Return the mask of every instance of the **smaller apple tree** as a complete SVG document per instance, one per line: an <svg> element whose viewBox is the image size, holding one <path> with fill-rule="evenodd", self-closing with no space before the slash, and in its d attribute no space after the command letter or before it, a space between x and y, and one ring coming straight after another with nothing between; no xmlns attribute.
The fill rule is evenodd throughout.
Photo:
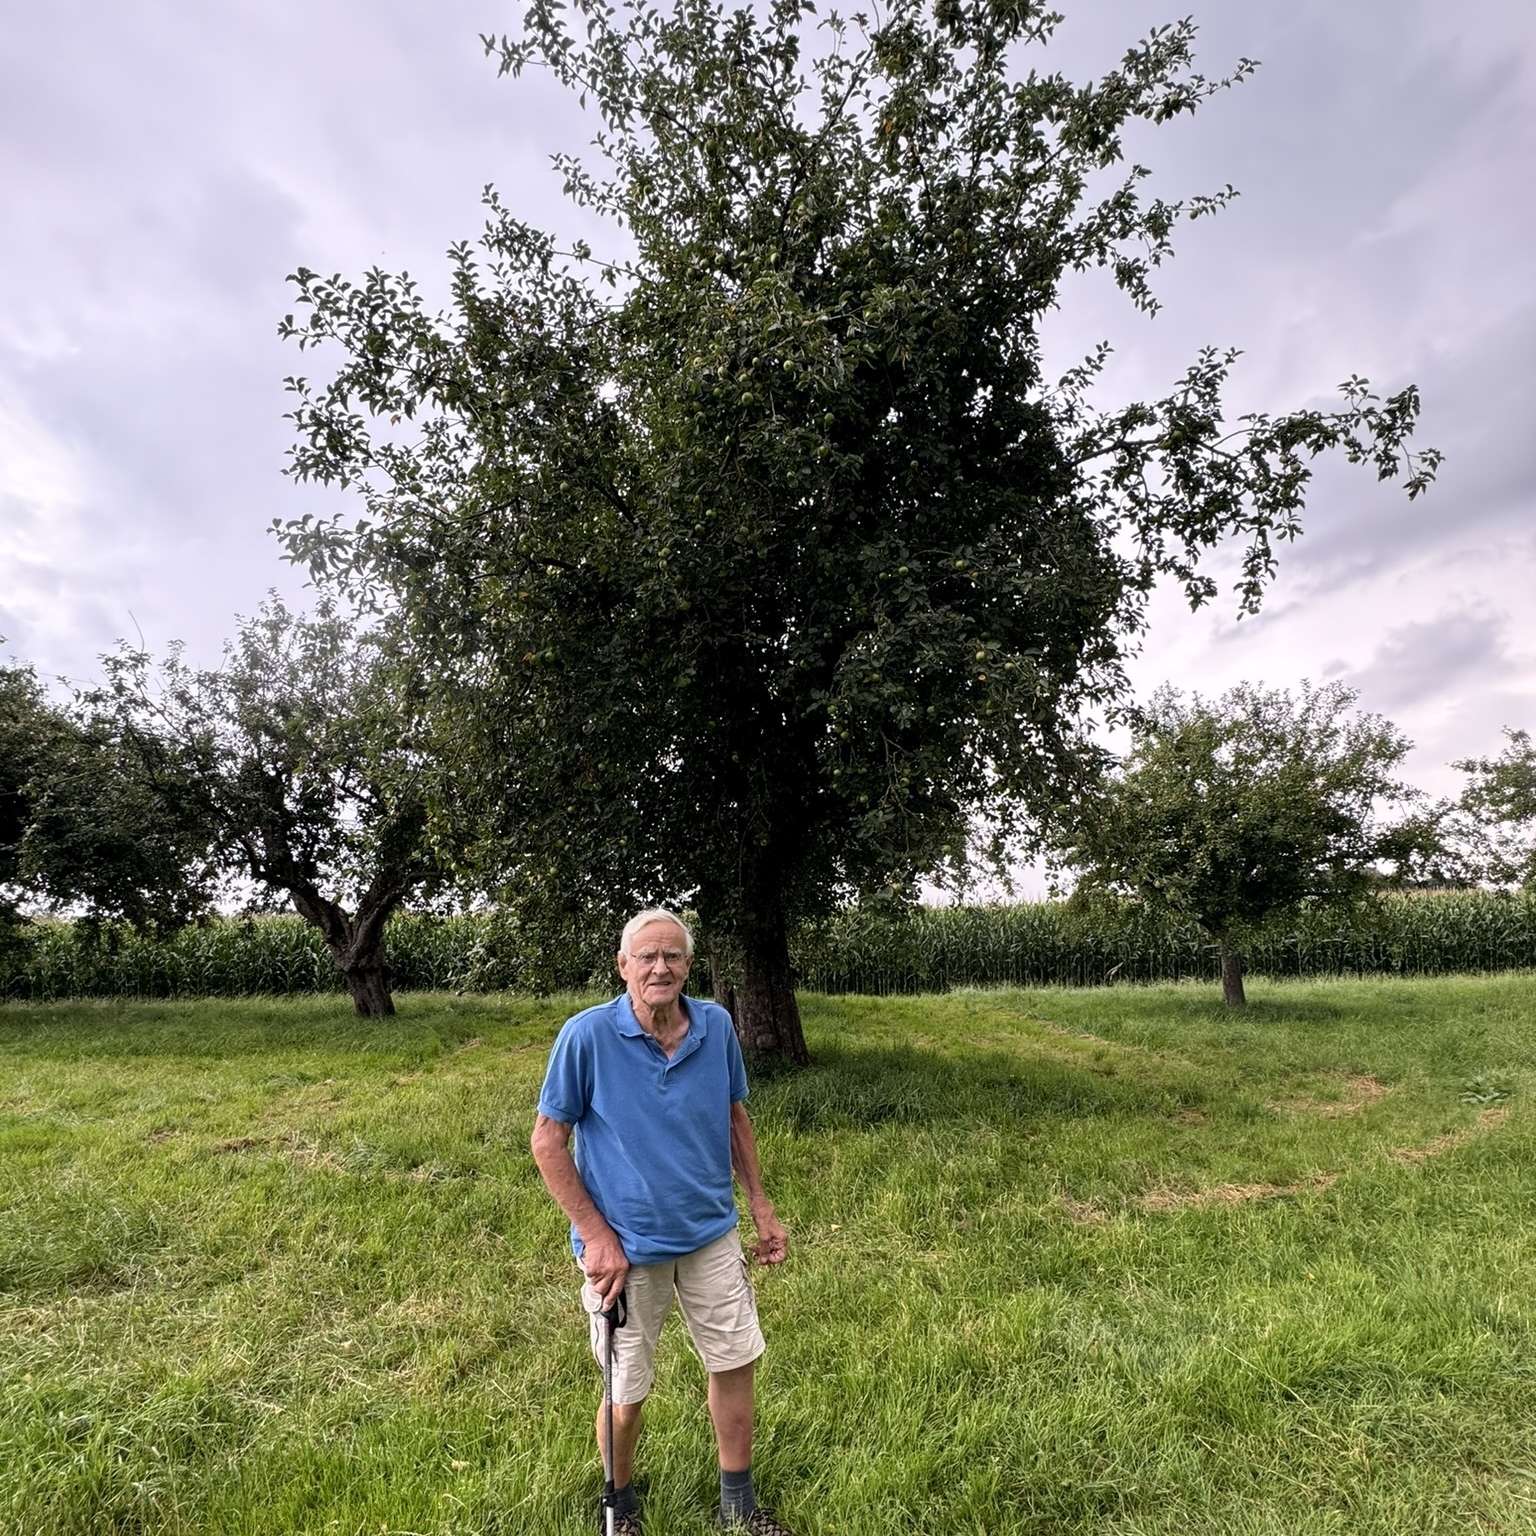
<svg viewBox="0 0 1536 1536"><path fill-rule="evenodd" d="M1409 810L1423 795L1396 776L1411 744L1382 716L1352 713L1358 694L1343 684L1303 685L1299 694L1243 683L1213 701L1164 686L1134 715L1131 751L1082 800L1062 811L1062 860L1080 874L1079 890L1125 893L1201 927L1220 950L1224 1002L1230 1007L1245 1006L1243 946L1255 929L1290 912L1321 906L1344 910L1360 902L1389 874L1405 873L1434 848L1436 816Z"/></svg>

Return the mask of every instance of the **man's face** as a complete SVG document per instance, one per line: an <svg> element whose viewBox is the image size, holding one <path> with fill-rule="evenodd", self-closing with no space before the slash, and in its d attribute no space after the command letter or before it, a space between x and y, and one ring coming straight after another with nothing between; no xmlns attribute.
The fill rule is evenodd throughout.
<svg viewBox="0 0 1536 1536"><path fill-rule="evenodd" d="M633 1003L651 1010L671 1006L682 992L690 967L684 935L676 925L660 919L643 926L630 940L627 952L618 955L618 969Z"/></svg>

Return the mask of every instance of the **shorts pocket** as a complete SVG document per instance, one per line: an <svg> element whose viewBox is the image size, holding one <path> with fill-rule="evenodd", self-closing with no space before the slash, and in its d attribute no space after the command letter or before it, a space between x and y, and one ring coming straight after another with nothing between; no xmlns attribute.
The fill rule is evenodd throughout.
<svg viewBox="0 0 1536 1536"><path fill-rule="evenodd" d="M591 1316L595 1316L601 1313L603 1309L601 1296L587 1279L583 1278L580 1296L584 1311Z"/></svg>

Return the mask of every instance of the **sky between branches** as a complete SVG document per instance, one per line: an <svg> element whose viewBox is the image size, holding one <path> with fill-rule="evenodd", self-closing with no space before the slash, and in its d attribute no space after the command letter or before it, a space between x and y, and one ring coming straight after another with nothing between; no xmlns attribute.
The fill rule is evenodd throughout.
<svg viewBox="0 0 1536 1536"><path fill-rule="evenodd" d="M546 157L590 137L574 104L540 76L498 81L476 34L515 26L516 7L451 0L262 0L193 8L142 0L111 7L60 0L16 12L0 34L0 163L9 211L0 242L0 656L30 661L49 677L89 678L118 637L187 641L192 659L212 664L237 612L252 613L269 587L304 602L303 578L280 561L269 520L348 506L331 494L283 480L285 375L302 367L275 327L292 302L283 277L299 265L356 276L374 263L442 285L446 244L478 233L486 180L522 217L570 235L604 236L563 200ZM1101 277L1069 283L1047 339L1058 372L1105 336L1118 346L1107 393L1122 400L1162 394L1203 343L1245 347L1233 408L1285 409L1332 402L1334 385L1359 370L1386 392L1416 380L1425 396L1421 440L1447 452L1437 487L1418 503L1342 464L1319 473L1300 543L1281 550L1281 575L1260 618L1237 622L1234 598L1191 615L1173 592L1159 597L1135 682L1218 690L1242 678L1274 684L1342 676L1416 740L1412 777L1435 793L1455 787L1450 758L1495 749L1501 724L1536 726L1536 295L1530 167L1536 163L1536 9L1525 0L1368 0L1238 4L1199 5L1202 69L1219 75L1241 54L1263 61L1255 80L1136 145L1165 197L1239 187L1232 209L1186 229L1158 285L1165 309L1147 321ZM1081 78L1104 68L1149 27L1189 7L1060 0L1069 20L1042 63Z"/></svg>

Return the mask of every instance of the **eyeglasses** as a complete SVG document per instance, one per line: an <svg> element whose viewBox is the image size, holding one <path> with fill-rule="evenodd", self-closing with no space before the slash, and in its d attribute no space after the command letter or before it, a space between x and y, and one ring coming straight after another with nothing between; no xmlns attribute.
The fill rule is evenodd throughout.
<svg viewBox="0 0 1536 1536"><path fill-rule="evenodd" d="M669 970L678 968L687 958L684 951L676 949L659 950L649 949L631 953L630 958L644 969L652 969L658 961L662 961Z"/></svg>

